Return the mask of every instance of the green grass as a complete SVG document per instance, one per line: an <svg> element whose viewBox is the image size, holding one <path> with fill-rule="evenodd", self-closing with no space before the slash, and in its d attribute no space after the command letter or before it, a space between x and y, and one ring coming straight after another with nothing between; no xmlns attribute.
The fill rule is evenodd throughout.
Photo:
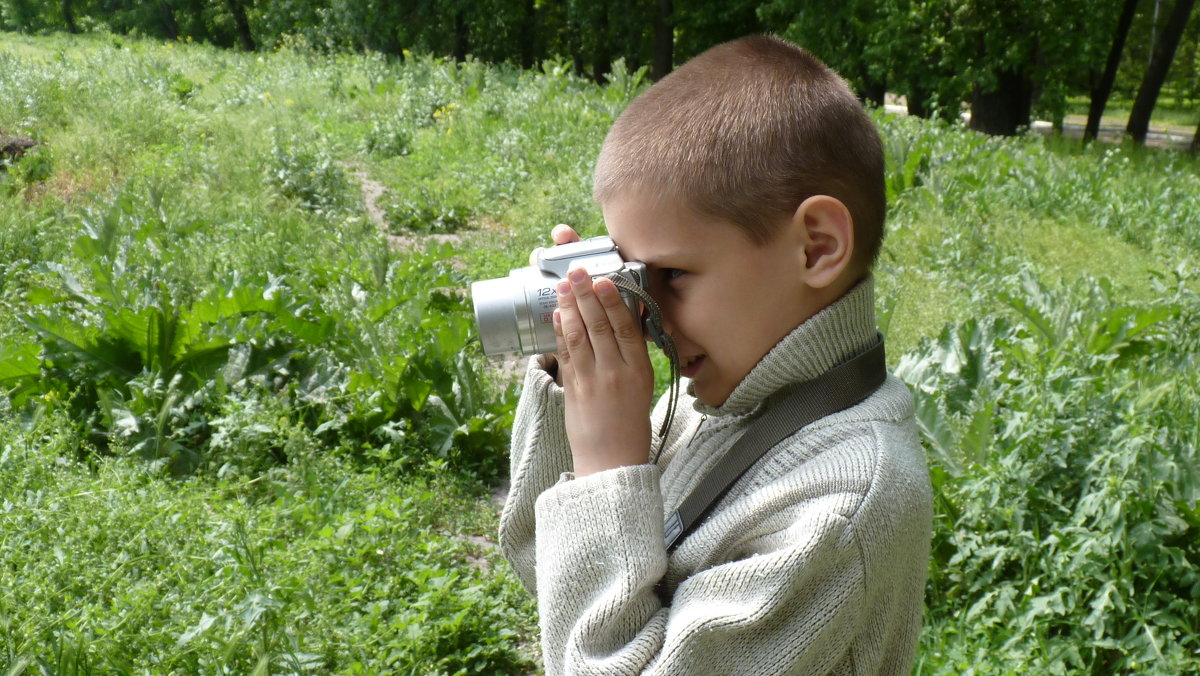
<svg viewBox="0 0 1200 676"><path fill-rule="evenodd" d="M561 221L594 235L604 228L590 196L590 167L608 125L645 83L618 66L614 85L599 89L552 62L540 73L412 55L401 63L372 55L324 55L290 49L250 56L197 45L107 37L2 35L0 49L0 130L32 136L43 143L0 179L0 570L0 673L522 673L535 660L534 609L496 552L484 545L497 527L489 489L502 478L514 393L480 358L464 289L469 281L507 274ZM913 387L940 502L920 673L1133 672L1195 669L1195 623L1183 611L1197 568L1196 368L1200 163L1184 154L1050 138L989 139L956 127L878 114L888 160L889 233L875 274L890 363ZM360 175L383 186L378 224L363 204ZM1110 566L1105 551L1118 552L1135 567ZM451 234L449 245L427 246L427 234Z"/></svg>
<svg viewBox="0 0 1200 676"><path fill-rule="evenodd" d="M373 674L392 669L401 673L511 672L530 666L516 647L530 638L529 603L506 567L481 543L492 536L495 514L479 490L436 466L399 477L388 471L364 470L316 452L249 480L193 479L166 483L142 464L114 458L83 464L69 461L80 443L59 420L46 419L33 426L0 425L5 440L0 464L5 480L0 490L0 556L6 571L0 587L0 663L8 673L322 673Z"/></svg>
<svg viewBox="0 0 1200 676"><path fill-rule="evenodd" d="M893 195L889 230L877 271L883 303L896 303L889 340L902 353L946 323L995 312L994 282L1029 269L1048 282L1068 281L1087 276L1111 279L1128 300L1145 300L1154 296L1153 278L1195 260L1200 246L1200 234L1193 228L1200 202L1193 196L1200 187L1195 160L1178 153L1141 151L1119 146L1093 146L1082 150L1070 139L1045 139L1036 135L1012 139L987 138L956 129L938 128L901 117L880 119L888 154Z"/></svg>

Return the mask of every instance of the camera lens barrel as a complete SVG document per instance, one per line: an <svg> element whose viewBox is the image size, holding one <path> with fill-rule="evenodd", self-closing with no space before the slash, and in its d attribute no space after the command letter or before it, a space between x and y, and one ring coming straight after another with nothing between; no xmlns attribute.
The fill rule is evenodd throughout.
<svg viewBox="0 0 1200 676"><path fill-rule="evenodd" d="M514 354L521 356L553 352L556 346L553 324L553 312L557 305L555 286L557 279L545 276L534 267L513 270L509 277L479 281L472 284L471 291L480 337L485 355L492 356Z"/></svg>
<svg viewBox="0 0 1200 676"><path fill-rule="evenodd" d="M576 266L585 268L594 277L622 278L644 290L649 287L645 264L634 261L624 262L610 237L601 236L536 251L536 265L512 270L508 277L474 282L470 288L484 353L489 356L512 354L523 356L554 352L557 346L553 323L553 313L557 306L556 284ZM634 318L641 322L641 305L636 295L624 290L620 294Z"/></svg>

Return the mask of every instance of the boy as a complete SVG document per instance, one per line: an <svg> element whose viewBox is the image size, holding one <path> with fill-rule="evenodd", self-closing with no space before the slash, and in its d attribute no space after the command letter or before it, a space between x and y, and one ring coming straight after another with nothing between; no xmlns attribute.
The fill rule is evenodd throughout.
<svg viewBox="0 0 1200 676"><path fill-rule="evenodd" d="M652 433L667 408L662 400L649 417L653 380L645 341L611 281L574 273L558 285L557 355L532 359L513 432L511 493L501 518L501 545L523 582L537 596L547 674L902 674L910 672L919 630L932 520L931 491L907 389L892 375L864 401L805 426L766 452L674 551L667 552L662 523L755 419L767 397L792 384L811 380L871 347L876 338L870 268L881 241L885 207L882 150L877 132L846 84L813 56L779 39L752 37L712 48L649 89L613 124L597 162L594 191L610 235L625 259L645 262L667 331L675 341L687 389L661 450ZM556 244L578 239L568 227L552 232Z"/></svg>

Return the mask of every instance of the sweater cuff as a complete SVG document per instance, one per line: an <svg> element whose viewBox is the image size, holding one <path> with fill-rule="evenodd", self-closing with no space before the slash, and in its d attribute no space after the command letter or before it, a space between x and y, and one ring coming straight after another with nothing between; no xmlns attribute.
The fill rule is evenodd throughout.
<svg viewBox="0 0 1200 676"><path fill-rule="evenodd" d="M630 555L665 560L665 547L663 543L663 503L659 484L660 474L656 466L647 464L617 468L570 480L563 480L542 493L536 504L538 562L557 561L556 568L564 573L579 565L594 565L596 552L607 552L607 556L617 559Z"/></svg>
<svg viewBox="0 0 1200 676"><path fill-rule="evenodd" d="M551 354L549 361L546 359L547 355L533 355L526 363L525 383L527 387L532 384L544 387L550 384L559 389L560 394L562 388L554 382L557 371L557 362ZM552 362L547 365L547 361Z"/></svg>

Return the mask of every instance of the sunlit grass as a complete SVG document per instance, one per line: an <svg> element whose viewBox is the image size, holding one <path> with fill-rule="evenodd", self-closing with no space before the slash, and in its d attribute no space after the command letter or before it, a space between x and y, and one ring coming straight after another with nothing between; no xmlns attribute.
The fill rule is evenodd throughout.
<svg viewBox="0 0 1200 676"><path fill-rule="evenodd" d="M32 38L0 35L0 89L0 128L37 137L44 177L0 179L0 346L47 345L66 364L75 353L34 333L24 320L50 308L92 329L97 306L112 315L103 330L116 331L133 309L60 298L73 273L89 294L102 296L85 232L111 217L118 236L101 263L128 270L140 309L164 287L180 292L167 310L186 316L198 299L229 283L249 300L284 291L304 300L298 314L336 327L316 346L289 334L245 334L244 345L287 344L299 351L236 392L191 391L208 408L188 409L178 437L206 454L200 476L168 480L148 461L122 456L152 416L140 408L123 421L67 416L70 401L105 379L56 371L23 406L0 396L1 450L0 564L21 574L0 579L0 663L83 654L87 673L142 672L173 664L180 672L251 671L264 659L281 669L374 674L463 657L482 644L497 661L529 643L533 609L494 553L463 542L461 535L492 537L496 516L480 477L504 465L503 442L443 459L404 418L379 424L381 401L420 400L425 382L403 369L409 355L440 342L456 355L470 318L461 295L443 293L523 264L556 222L573 223L585 236L604 232L598 209L590 199L591 166L608 124L645 82L617 68L615 85L598 89L551 62L542 74L415 55L402 63L372 55L327 55L290 50L246 56L199 45L98 36ZM1124 436L1119 411L1135 411L1138 425L1189 410L1194 381L1166 382L1176 359L1185 373L1194 354L1151 331L1164 389L1137 383L1138 369L1112 371L1125 397L1090 384L1084 401L1065 368L1085 363L1098 372L1141 353L1082 354L1074 343L1044 360L1029 351L1037 335L993 328L1030 322L1018 305L1044 286L1043 313L1082 317L1071 336L1091 340L1141 315L1183 327L1186 317L1154 315L1153 303L1187 295L1170 286L1177 270L1194 270L1200 249L1200 170L1196 160L1177 153L1036 137L993 140L953 126L878 116L889 162L890 231L875 276L892 366L917 359L941 372L930 381L951 392L924 411L943 436L928 437L939 487L968 510L987 512L975 491L1019 495L1002 463L1031 449L1015 441L1027 427L1044 448L1086 459L1109 446L1072 447L1097 417L1095 438L1133 438L1161 461L1165 426ZM923 668L944 673L970 664L971 645L1006 639L1003 631L953 635L964 597L931 599L932 645ZM976 332L1005 346L1011 397L989 410L981 403L999 375L963 386L955 339ZM1010 441L1008 454L947 480L942 462L959 451L936 444L957 439L992 448L970 432L976 422ZM454 449L456 428L512 401L470 379L476 390L455 419L435 419ZM383 185L384 232L406 236L405 250L394 252L362 204L359 174ZM410 264L426 230L453 234L445 260ZM143 374L133 381L109 378L113 392L152 398L162 385ZM467 390L447 359L431 361L445 398ZM1019 672L1049 663L995 650L987 663ZM100 453L84 430L106 427L131 439ZM937 530L943 543L967 536L943 513ZM1159 526L1154 505L1137 504L1144 528ZM1098 309L1088 277L1110 280ZM1025 630L1050 642L1053 634L1033 617ZM441 624L462 610L485 623ZM277 436L306 451L282 454ZM415 598L434 610L420 617Z"/></svg>
<svg viewBox="0 0 1200 676"><path fill-rule="evenodd" d="M506 647L530 630L528 605L502 558L480 543L493 537L495 513L481 490L436 467L399 478L384 471L362 471L333 458L312 457L252 480L197 479L167 483L125 459L101 460L92 465L63 461L74 454L77 440L48 424L34 429L39 437L2 424L5 440L0 466L6 478L0 489L0 557L7 573L0 587L0 665L10 669L36 655L53 669L69 669L60 648L68 643L81 673L214 672L225 670L249 674L262 660L282 671L298 663L318 673L375 673L437 666L436 644L449 638L479 647L482 663L507 672L526 663ZM469 618L456 627L444 626L465 609Z"/></svg>

